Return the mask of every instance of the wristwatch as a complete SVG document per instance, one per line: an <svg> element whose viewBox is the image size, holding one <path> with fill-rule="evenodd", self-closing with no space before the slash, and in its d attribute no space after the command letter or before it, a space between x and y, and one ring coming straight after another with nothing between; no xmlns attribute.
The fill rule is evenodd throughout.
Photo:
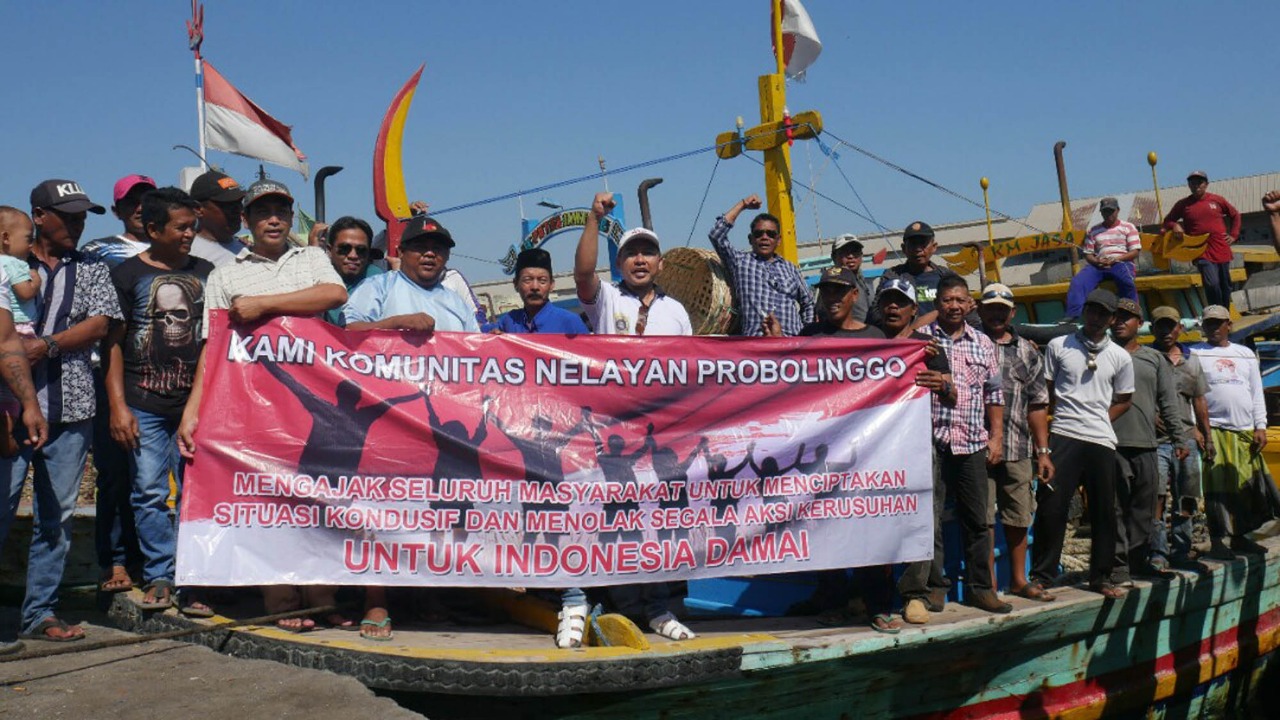
<svg viewBox="0 0 1280 720"><path fill-rule="evenodd" d="M1052 451L1050 447L1040 447L1036 449L1037 455L1044 456L1051 455Z"/></svg>
<svg viewBox="0 0 1280 720"><path fill-rule="evenodd" d="M47 345L47 357L51 359L56 359L60 357L61 353L60 347L54 339L50 336L42 336L40 339Z"/></svg>
<svg viewBox="0 0 1280 720"><path fill-rule="evenodd" d="M940 395L945 397L950 395L953 387L952 383L949 381L944 381L940 389Z"/></svg>

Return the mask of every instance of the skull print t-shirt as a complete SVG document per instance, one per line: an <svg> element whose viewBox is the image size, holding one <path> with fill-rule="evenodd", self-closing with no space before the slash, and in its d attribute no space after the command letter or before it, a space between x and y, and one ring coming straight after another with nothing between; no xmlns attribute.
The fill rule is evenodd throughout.
<svg viewBox="0 0 1280 720"><path fill-rule="evenodd" d="M149 265L140 257L132 257L111 270L112 280L118 294L125 321L124 337L121 344L126 402L131 408L171 418L180 417L191 389L200 347L205 285L214 265L205 260L191 256L182 270L170 270Z"/></svg>

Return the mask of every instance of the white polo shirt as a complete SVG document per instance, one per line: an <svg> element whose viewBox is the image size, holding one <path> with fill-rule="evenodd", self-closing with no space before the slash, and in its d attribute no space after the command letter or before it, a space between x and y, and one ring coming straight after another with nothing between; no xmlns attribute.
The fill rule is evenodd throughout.
<svg viewBox="0 0 1280 720"><path fill-rule="evenodd" d="M1116 445L1116 435L1109 417L1109 410L1115 395L1133 394L1135 387L1133 365L1131 355L1115 342L1109 342L1095 358L1096 370L1088 369L1088 352L1076 333L1052 339L1045 350L1045 378L1054 384L1054 413L1050 429L1052 433L1114 449Z"/></svg>
<svg viewBox="0 0 1280 720"><path fill-rule="evenodd" d="M600 282L595 299L581 302L590 327L595 334L624 335L634 335L641 308L641 300L620 284L608 284ZM691 323L684 307L680 302L666 295L659 289L655 289L655 296L650 306L644 332L646 336L692 335Z"/></svg>
<svg viewBox="0 0 1280 720"><path fill-rule="evenodd" d="M202 338L207 339L209 326L209 311L217 309L228 309L236 297L289 293L327 283L345 288L345 284L334 269L326 251L319 247L291 247L279 258L273 261L246 248L229 263L215 268L208 278L205 288Z"/></svg>

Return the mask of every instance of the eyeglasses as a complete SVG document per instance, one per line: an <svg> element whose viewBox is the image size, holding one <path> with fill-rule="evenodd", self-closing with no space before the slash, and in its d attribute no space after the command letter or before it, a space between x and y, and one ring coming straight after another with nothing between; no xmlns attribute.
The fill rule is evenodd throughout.
<svg viewBox="0 0 1280 720"><path fill-rule="evenodd" d="M780 237L778 231L766 229L758 229L752 231L751 234L752 238L767 237L773 239Z"/></svg>
<svg viewBox="0 0 1280 720"><path fill-rule="evenodd" d="M346 256L354 251L358 258L363 258L368 255L370 250L369 246L365 245L343 243L335 246L334 251L341 256Z"/></svg>

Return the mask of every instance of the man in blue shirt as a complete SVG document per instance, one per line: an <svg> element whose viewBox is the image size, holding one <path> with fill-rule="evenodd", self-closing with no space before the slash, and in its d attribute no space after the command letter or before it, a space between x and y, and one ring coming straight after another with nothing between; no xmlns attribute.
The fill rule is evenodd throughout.
<svg viewBox="0 0 1280 720"><path fill-rule="evenodd" d="M547 333L584 334L590 332L580 316L551 304L549 298L554 286L550 253L540 248L531 248L521 252L516 259L514 285L523 303L523 308L510 311L499 316L496 330L505 333Z"/></svg>
<svg viewBox="0 0 1280 720"><path fill-rule="evenodd" d="M457 294L445 288L441 283L450 253L455 243L447 229L428 216L420 215L409 221L400 242L401 265L399 270L368 278L356 287L343 311L343 320L348 330L391 329L422 332L445 331L480 332L474 313Z"/></svg>
<svg viewBox="0 0 1280 720"><path fill-rule="evenodd" d="M321 235L318 241L327 246L330 259L350 295L358 284L367 278L383 274L383 269L370 262L373 257L372 245L373 233L369 224L362 219L350 216L342 216L331 227L319 222L313 227L312 236ZM342 325L342 306L325 312L325 321L335 325Z"/></svg>

